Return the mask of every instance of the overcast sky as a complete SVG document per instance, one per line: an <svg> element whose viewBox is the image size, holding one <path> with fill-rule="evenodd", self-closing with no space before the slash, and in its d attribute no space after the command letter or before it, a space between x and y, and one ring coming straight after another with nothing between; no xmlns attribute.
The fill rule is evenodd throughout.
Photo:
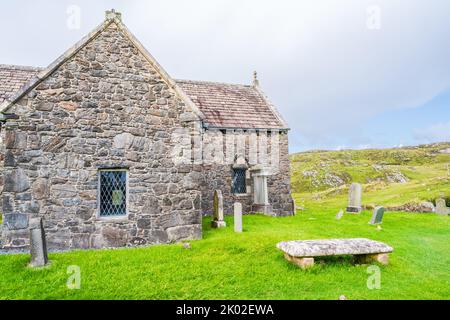
<svg viewBox="0 0 450 320"><path fill-rule="evenodd" d="M257 70L262 88L282 113L292 129L290 136L291 152L312 149L358 148L399 146L450 140L450 1L446 0L236 0L156 0L100 1L2 0L0 4L0 63L39 66L46 66L82 37L103 21L105 9L114 8L123 13L123 21L173 78L242 83L250 83L253 70Z"/></svg>

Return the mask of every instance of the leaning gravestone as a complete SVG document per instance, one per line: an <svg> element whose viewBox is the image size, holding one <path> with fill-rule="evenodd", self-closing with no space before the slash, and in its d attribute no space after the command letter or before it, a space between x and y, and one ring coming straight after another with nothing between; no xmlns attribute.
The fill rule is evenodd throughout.
<svg viewBox="0 0 450 320"><path fill-rule="evenodd" d="M436 213L440 215L446 216L449 215L450 211L450 207L449 209L448 206L447 208L445 199L437 199L436 202Z"/></svg>
<svg viewBox="0 0 450 320"><path fill-rule="evenodd" d="M373 225L381 224L382 222L383 215L385 211L385 208L381 206L378 206L374 209L371 221L369 223Z"/></svg>
<svg viewBox="0 0 450 320"><path fill-rule="evenodd" d="M215 228L221 228L226 227L226 223L224 220L223 203L223 199L222 192L219 190L215 190L214 195L214 199L213 203L214 209L214 215L212 223L212 227Z"/></svg>
<svg viewBox="0 0 450 320"><path fill-rule="evenodd" d="M33 267L41 267L45 266L48 262L47 248L46 243L45 231L43 225L42 218L34 218L30 220L30 255L31 253L30 266Z"/></svg>
<svg viewBox="0 0 450 320"><path fill-rule="evenodd" d="M349 202L346 211L350 213L360 213L362 209L361 204L362 188L361 184L357 183L353 183L350 187L349 192Z"/></svg>
<svg viewBox="0 0 450 320"><path fill-rule="evenodd" d="M237 202L235 203L234 204L234 231L238 233L240 233L243 231L242 226L242 204Z"/></svg>
<svg viewBox="0 0 450 320"><path fill-rule="evenodd" d="M339 220L343 217L344 213L343 210L341 210L337 213L336 218L338 220Z"/></svg>

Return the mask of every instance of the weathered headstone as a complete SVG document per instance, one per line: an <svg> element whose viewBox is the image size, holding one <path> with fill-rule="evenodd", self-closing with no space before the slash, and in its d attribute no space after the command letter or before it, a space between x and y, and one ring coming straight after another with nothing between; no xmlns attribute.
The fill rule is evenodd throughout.
<svg viewBox="0 0 450 320"><path fill-rule="evenodd" d="M266 168L261 165L257 165L250 169L253 180L253 199L252 212L257 213L263 213L267 215L272 215L273 213L272 207L269 202L268 189L268 183L267 185L268 178L271 174L268 168Z"/></svg>
<svg viewBox="0 0 450 320"><path fill-rule="evenodd" d="M385 211L385 208L381 206L377 206L373 211L372 217L370 222L369 223L373 225L381 224L382 222L383 215Z"/></svg>
<svg viewBox="0 0 450 320"><path fill-rule="evenodd" d="M242 204L237 202L235 203L234 204L234 231L238 233L240 233L243 231L242 226Z"/></svg>
<svg viewBox="0 0 450 320"><path fill-rule="evenodd" d="M436 199L436 212L437 214L446 216L450 214L450 208L447 207L445 199L440 198L442 199Z"/></svg>
<svg viewBox="0 0 450 320"><path fill-rule="evenodd" d="M45 266L48 262L47 247L46 242L45 231L43 225L42 218L34 218L30 220L30 255L31 253L30 266L33 267L41 267Z"/></svg>
<svg viewBox="0 0 450 320"><path fill-rule="evenodd" d="M343 210L341 210L337 213L336 218L338 220L339 220L343 217L344 213Z"/></svg>
<svg viewBox="0 0 450 320"><path fill-rule="evenodd" d="M350 187L349 192L349 202L346 211L350 213L360 213L362 209L361 204L362 191L362 187L361 184L357 183L353 183Z"/></svg>
<svg viewBox="0 0 450 320"><path fill-rule="evenodd" d="M224 221L223 200L222 192L219 190L215 190L214 195L214 199L213 203L214 209L214 214L212 223L212 227L215 228L221 228L226 227L226 222Z"/></svg>

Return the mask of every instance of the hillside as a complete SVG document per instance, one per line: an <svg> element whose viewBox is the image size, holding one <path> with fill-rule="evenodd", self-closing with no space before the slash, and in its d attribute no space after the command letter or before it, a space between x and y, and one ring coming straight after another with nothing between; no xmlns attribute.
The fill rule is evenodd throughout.
<svg viewBox="0 0 450 320"><path fill-rule="evenodd" d="M418 203L426 201L432 201L437 197L445 197L450 198L450 143L439 143L435 144L391 149L369 150L317 151L304 152L291 155L291 175L294 198L301 203L312 201L317 202L324 202L334 201L345 202L349 183L358 182L364 184L364 204L369 205L381 204L386 205L402 205L410 203Z"/></svg>

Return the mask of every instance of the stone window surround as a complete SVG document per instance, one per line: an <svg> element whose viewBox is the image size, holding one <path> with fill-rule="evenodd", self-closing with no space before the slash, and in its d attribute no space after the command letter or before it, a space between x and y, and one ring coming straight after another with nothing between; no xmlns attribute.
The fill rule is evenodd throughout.
<svg viewBox="0 0 450 320"><path fill-rule="evenodd" d="M246 193L231 193L236 197L247 197L251 196L252 188L250 173L249 168L247 164L235 164L231 166L231 170L230 171L232 176L234 173L234 169L245 169L246 179L245 178L246 186ZM231 190L233 186L231 184L230 186Z"/></svg>
<svg viewBox="0 0 450 320"><path fill-rule="evenodd" d="M100 167L97 171L98 180L97 189L97 201L96 216L96 220L101 221L128 221L129 211L129 168L125 167ZM122 171L126 173L126 214L118 216L100 216L100 204L101 198L100 191L101 193L100 182L100 173L105 171Z"/></svg>
<svg viewBox="0 0 450 320"><path fill-rule="evenodd" d="M238 195L247 194L247 169L248 168L244 167L239 168L233 167L232 176L232 192L234 195ZM243 171L243 178L244 176L243 182L245 186L245 192L236 192L236 189L234 184L233 186L233 182L237 173L238 169L239 170Z"/></svg>

